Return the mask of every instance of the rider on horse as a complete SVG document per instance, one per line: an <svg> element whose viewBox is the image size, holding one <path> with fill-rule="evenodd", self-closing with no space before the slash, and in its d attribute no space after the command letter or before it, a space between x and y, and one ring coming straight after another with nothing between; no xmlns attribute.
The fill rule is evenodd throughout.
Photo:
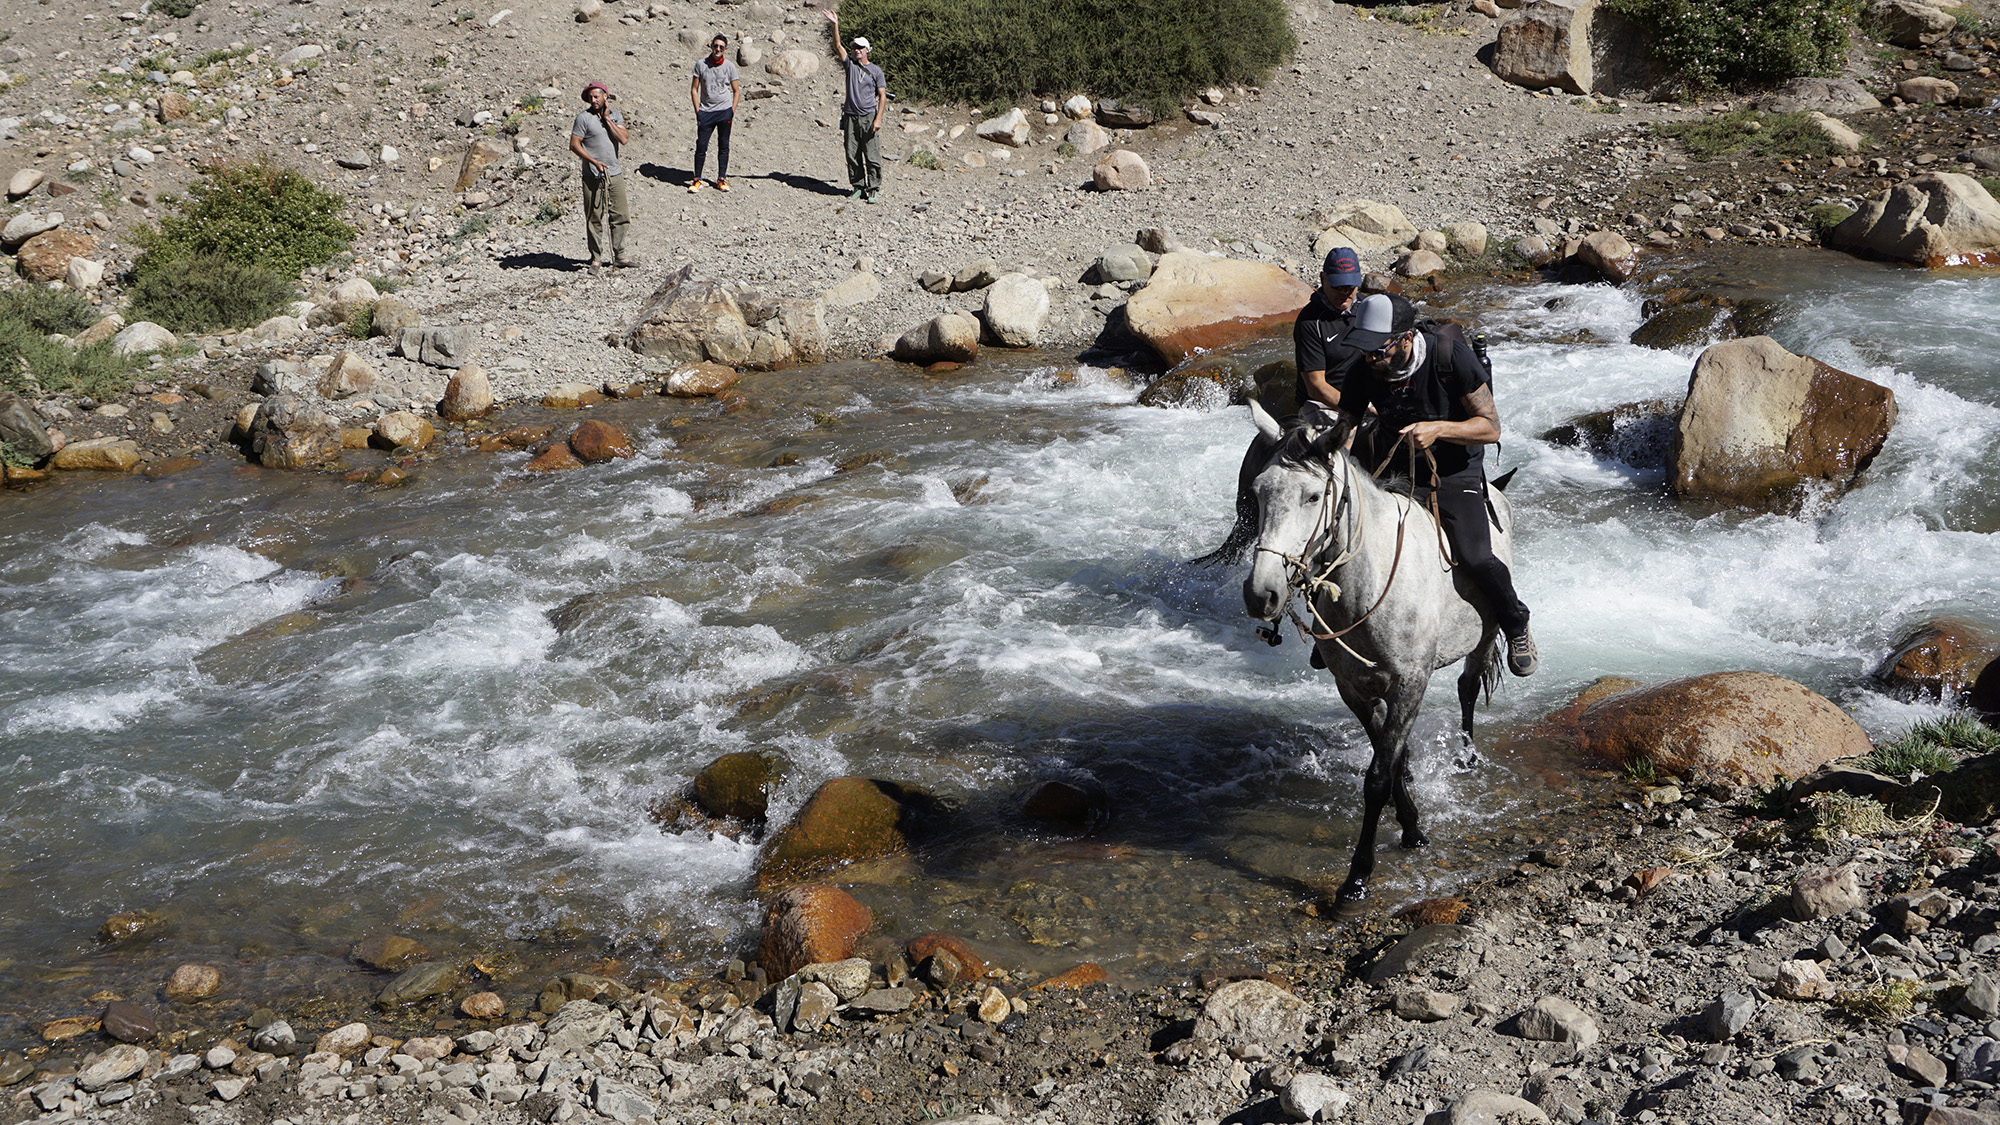
<svg viewBox="0 0 2000 1125"><path fill-rule="evenodd" d="M1342 386L1338 407L1350 425L1359 425L1371 404L1379 415L1378 448L1388 448L1393 439L1414 450L1414 486L1432 490L1436 511L1457 565L1485 598L1506 638L1509 670L1520 677L1532 674L1538 666L1536 647L1529 630L1529 609L1518 597L1507 564L1492 553L1482 447L1499 442L1499 421L1486 368L1459 332L1418 325L1415 304L1398 295L1375 294L1355 305L1355 326L1345 334L1344 346L1358 355Z"/></svg>

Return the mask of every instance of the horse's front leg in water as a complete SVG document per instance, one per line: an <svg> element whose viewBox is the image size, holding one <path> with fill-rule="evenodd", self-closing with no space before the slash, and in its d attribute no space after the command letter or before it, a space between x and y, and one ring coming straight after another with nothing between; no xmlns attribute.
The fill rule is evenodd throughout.
<svg viewBox="0 0 2000 1125"><path fill-rule="evenodd" d="M1428 847L1430 842L1420 826L1419 812L1409 790L1411 775L1408 746L1406 740L1400 750L1394 776L1392 795L1396 805L1399 822L1403 830L1402 846L1411 849Z"/></svg>
<svg viewBox="0 0 2000 1125"><path fill-rule="evenodd" d="M1375 862L1374 854L1380 817L1391 796L1393 785L1393 754L1376 748L1364 781L1364 811L1355 850L1348 875L1338 892L1339 903L1344 907L1356 908L1367 899L1367 882L1372 876Z"/></svg>

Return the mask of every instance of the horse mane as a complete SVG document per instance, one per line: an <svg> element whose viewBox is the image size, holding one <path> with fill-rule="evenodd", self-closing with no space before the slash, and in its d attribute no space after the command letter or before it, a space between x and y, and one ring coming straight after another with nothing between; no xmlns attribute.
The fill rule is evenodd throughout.
<svg viewBox="0 0 2000 1125"><path fill-rule="evenodd" d="M1328 426L1320 426L1302 421L1286 429L1284 442L1274 460L1305 469L1330 474L1333 456L1353 457L1345 448L1354 429L1343 420ZM1407 473L1399 470L1393 459L1379 479L1370 475L1375 466L1354 459L1359 471L1352 476L1358 487L1369 488L1386 494L1409 497L1414 495L1414 482ZM1328 454L1317 453L1317 447L1322 436L1333 433Z"/></svg>

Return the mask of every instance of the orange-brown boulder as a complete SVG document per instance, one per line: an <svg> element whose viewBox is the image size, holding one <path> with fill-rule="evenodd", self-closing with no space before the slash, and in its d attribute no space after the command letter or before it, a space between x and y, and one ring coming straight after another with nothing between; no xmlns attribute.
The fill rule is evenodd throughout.
<svg viewBox="0 0 2000 1125"><path fill-rule="evenodd" d="M630 437L620 426L592 419L579 424L568 439L569 447L582 462L592 463L633 456L634 448Z"/></svg>
<svg viewBox="0 0 2000 1125"><path fill-rule="evenodd" d="M965 941L955 935L934 931L912 938L905 946L905 953L910 962L920 965L937 953L944 952L955 960L959 968L957 979L961 981L981 980L990 970L988 962Z"/></svg>
<svg viewBox="0 0 2000 1125"><path fill-rule="evenodd" d="M1774 511L1796 511L1813 488L1831 489L1835 496L1849 489L1881 449L1898 415L1894 395L1888 388L1837 370L1813 358L1792 354L1766 335L1715 343L1701 353L1691 373L1688 394L1676 422L1670 457L1671 487L1678 496Z"/></svg>
<svg viewBox="0 0 2000 1125"><path fill-rule="evenodd" d="M1084 962L1066 971L1047 978L1024 991L1031 992L1079 991L1091 985L1105 982L1108 978L1104 968L1093 962Z"/></svg>
<svg viewBox="0 0 2000 1125"><path fill-rule="evenodd" d="M855 942L872 927L872 914L867 907L842 890L823 884L809 884L791 888L778 895L767 908L759 961L772 981L786 979L807 965L840 961L853 957Z"/></svg>
<svg viewBox="0 0 2000 1125"><path fill-rule="evenodd" d="M1948 704L1955 703L1967 692L1983 668L2000 654L2000 642L1978 625L1962 618L1946 617L1923 624L1901 639L1892 653L1874 673L1877 679L1894 688L1940 700Z"/></svg>
<svg viewBox="0 0 2000 1125"><path fill-rule="evenodd" d="M1763 672L1731 671L1679 679L1658 685L1591 697L1590 691L1548 719L1544 730L1588 755L1615 766L1644 761L1697 782L1708 780L1767 783L1779 775L1799 779L1831 760L1870 753L1872 743L1854 720L1830 700L1793 681Z"/></svg>
<svg viewBox="0 0 2000 1125"><path fill-rule="evenodd" d="M700 810L710 816L757 822L765 820L770 789L784 778L788 765L775 755L761 751L740 751L720 756L698 773L692 785L691 797Z"/></svg>
<svg viewBox="0 0 2000 1125"><path fill-rule="evenodd" d="M841 777L824 782L793 819L771 839L761 860L756 882L761 890L819 876L857 860L896 854L908 848L910 827L932 803L928 795L891 781L858 777Z"/></svg>
<svg viewBox="0 0 2000 1125"><path fill-rule="evenodd" d="M567 444L559 443L550 446L529 462L525 467L528 472L556 472L578 468L583 465Z"/></svg>
<svg viewBox="0 0 2000 1125"><path fill-rule="evenodd" d="M17 251L17 270L29 281L42 283L65 280L70 260L76 257L89 257L97 248L97 239L87 232L65 228L57 228L36 235L24 242Z"/></svg>
<svg viewBox="0 0 2000 1125"><path fill-rule="evenodd" d="M507 450L522 450L547 442L552 434L547 426L524 424L478 438L477 449L481 452L497 452Z"/></svg>
<svg viewBox="0 0 2000 1125"><path fill-rule="evenodd" d="M1269 329L1292 322L1312 294L1312 288L1275 264L1212 258L1200 252L1181 250L1161 256L1146 286L1131 297L1126 306L1127 325L1171 367L1192 355L1266 333Z"/></svg>

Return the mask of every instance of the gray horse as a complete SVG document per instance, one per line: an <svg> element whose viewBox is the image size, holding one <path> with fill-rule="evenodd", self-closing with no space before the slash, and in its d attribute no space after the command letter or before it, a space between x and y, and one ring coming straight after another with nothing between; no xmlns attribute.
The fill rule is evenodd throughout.
<svg viewBox="0 0 2000 1125"><path fill-rule="evenodd" d="M1363 822L1348 876L1337 896L1350 910L1366 898L1366 884L1373 872L1376 831L1385 803L1393 796L1406 849L1428 845L1409 786L1408 738L1433 672L1464 658L1458 688L1464 734L1471 738L1473 709L1482 688L1490 693L1501 675L1500 627L1469 582L1460 580L1448 561L1443 538L1430 510L1410 496L1382 488L1345 450L1347 427L1302 424L1286 429L1253 400L1250 408L1259 431L1280 450L1252 484L1262 528L1243 595L1249 616L1275 624L1265 637L1277 644L1275 629L1297 595L1306 594L1310 621L1292 616L1315 640L1318 660L1333 674L1340 696L1366 730L1374 752L1365 780ZM1500 478L1489 491L1495 555L1511 565L1511 515Z"/></svg>

